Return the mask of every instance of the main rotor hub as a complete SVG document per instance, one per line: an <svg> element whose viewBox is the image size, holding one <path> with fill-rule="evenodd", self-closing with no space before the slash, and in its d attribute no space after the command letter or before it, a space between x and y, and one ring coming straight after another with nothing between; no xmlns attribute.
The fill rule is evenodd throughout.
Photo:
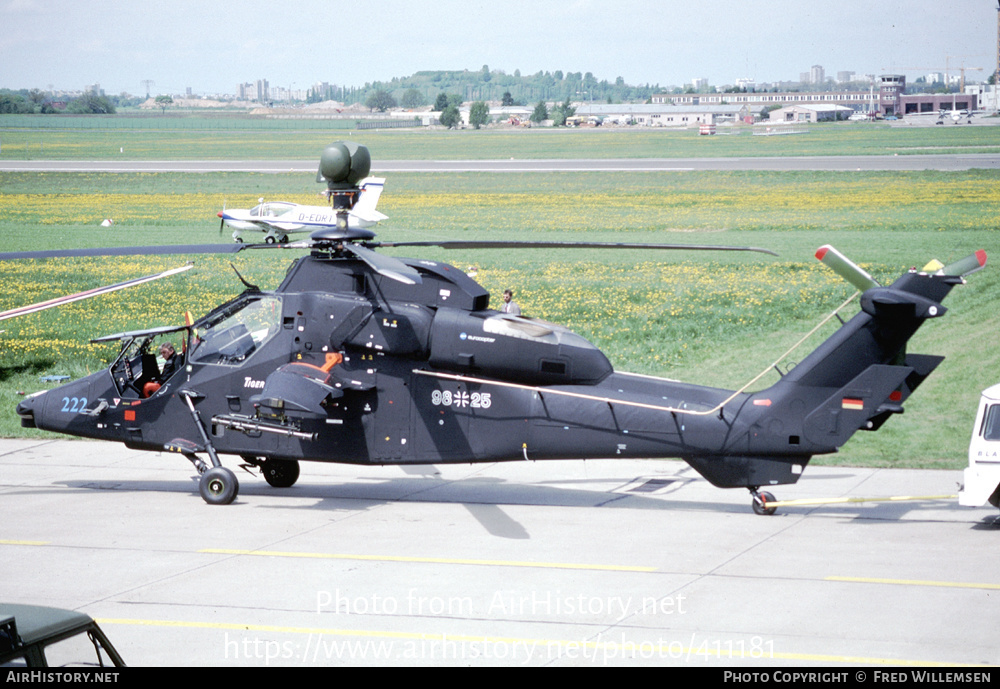
<svg viewBox="0 0 1000 689"><path fill-rule="evenodd" d="M310 240L314 246L330 245L334 245L339 243L360 241L361 242L372 240L376 236L374 232L368 229L348 229L342 230L338 228L324 228L310 233Z"/></svg>

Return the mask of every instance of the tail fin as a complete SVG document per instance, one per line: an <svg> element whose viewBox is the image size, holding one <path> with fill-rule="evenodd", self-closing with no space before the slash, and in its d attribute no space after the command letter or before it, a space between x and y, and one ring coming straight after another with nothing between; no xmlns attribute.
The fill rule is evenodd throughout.
<svg viewBox="0 0 1000 689"><path fill-rule="evenodd" d="M908 354L905 345L926 319L943 316L947 309L940 304L954 286L965 283L964 276L985 267L986 253L981 251L946 267L935 260L920 270L912 269L885 288L830 247L823 247L816 256L863 290L860 301L861 311L789 372L774 388L793 386L799 399L810 398L802 432L813 445L836 449L858 429L876 430L893 414L903 412L902 404L938 365L944 357Z"/></svg>
<svg viewBox="0 0 1000 689"><path fill-rule="evenodd" d="M812 455L836 452L857 430L877 430L891 415L903 412L903 403L942 361L944 357L906 353L905 344L926 319L942 316L946 310L940 303L954 286L965 283L963 277L985 266L986 258L984 251L947 266L935 261L920 270L912 269L887 287L880 286L873 278L830 247L823 247L816 256L861 290L860 311L769 389L744 397L735 416L724 417L733 427L732 439L719 454L684 456L685 461L719 488L744 486L756 490L759 486L795 483ZM741 415L746 433L737 428Z"/></svg>
<svg viewBox="0 0 1000 689"><path fill-rule="evenodd" d="M351 215L367 223L374 224L386 219L389 217L375 210L384 186L385 178L368 177L361 181L359 185L361 192L357 201L351 211Z"/></svg>

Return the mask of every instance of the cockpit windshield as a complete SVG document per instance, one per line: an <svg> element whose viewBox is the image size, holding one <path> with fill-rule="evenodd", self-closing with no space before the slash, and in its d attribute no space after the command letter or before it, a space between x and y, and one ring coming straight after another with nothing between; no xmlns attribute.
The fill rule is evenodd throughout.
<svg viewBox="0 0 1000 689"><path fill-rule="evenodd" d="M292 210L297 205L289 202L271 202L258 205L251 209L250 214L253 217L278 217Z"/></svg>
<svg viewBox="0 0 1000 689"><path fill-rule="evenodd" d="M990 441L996 441L1000 440L1000 405L991 405L984 416L982 432L981 434L984 439Z"/></svg>
<svg viewBox="0 0 1000 689"><path fill-rule="evenodd" d="M202 332L197 332L190 358L190 363L233 365L239 365L261 347L279 331L281 320L281 299L271 295L245 301L237 311L228 311L220 315L219 320L212 323Z"/></svg>

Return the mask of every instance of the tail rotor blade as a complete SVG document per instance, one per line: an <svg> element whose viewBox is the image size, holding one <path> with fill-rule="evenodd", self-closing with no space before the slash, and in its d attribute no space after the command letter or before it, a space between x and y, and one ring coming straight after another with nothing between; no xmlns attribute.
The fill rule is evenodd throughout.
<svg viewBox="0 0 1000 689"><path fill-rule="evenodd" d="M985 250L979 250L965 258L943 267L942 270L943 274L955 276L965 276L984 268L987 260L987 256Z"/></svg>
<svg viewBox="0 0 1000 689"><path fill-rule="evenodd" d="M816 252L816 258L829 267L848 282L862 292L880 285L868 273L851 261L830 245L825 245Z"/></svg>

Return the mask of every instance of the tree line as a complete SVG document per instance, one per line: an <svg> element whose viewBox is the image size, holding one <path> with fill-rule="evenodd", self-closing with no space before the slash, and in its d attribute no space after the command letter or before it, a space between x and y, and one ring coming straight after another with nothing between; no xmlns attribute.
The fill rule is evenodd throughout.
<svg viewBox="0 0 1000 689"><path fill-rule="evenodd" d="M6 89L0 89L0 114L55 114L59 113L80 114L114 114L116 110L116 105L110 98L93 94L85 94L78 96L64 99L41 91L37 89L14 91Z"/></svg>
<svg viewBox="0 0 1000 689"><path fill-rule="evenodd" d="M440 113L439 122L449 128L458 127L461 123L460 107L464 101L460 95L447 93L442 90L435 99L433 109ZM546 101L540 101L535 105L529 120L538 123L551 119L556 126L562 126L576 111L571 105L568 96L565 102L554 105L550 112ZM370 93L365 103L366 107L374 111L384 112L399 105L393 95L383 90L377 90ZM477 129L490 122L490 107L485 101L477 100L470 105L469 124ZM403 107L410 108L423 107L423 102L418 99L411 88L403 96ZM505 91L500 98L502 106L513 106L518 105L510 91Z"/></svg>
<svg viewBox="0 0 1000 689"><path fill-rule="evenodd" d="M530 75L522 75L519 69L510 74L484 66L479 71L461 70L418 71L411 76L366 83L363 87L331 88L322 96L348 104L359 103L367 105L373 94L380 92L387 94L400 106L406 108L417 108L433 103L439 93L445 92L460 97L462 102L499 101L507 94L516 106L539 102L586 101L597 103L647 102L654 94L664 91L659 85L628 86L620 75L613 82L598 79L590 72L540 71Z"/></svg>

